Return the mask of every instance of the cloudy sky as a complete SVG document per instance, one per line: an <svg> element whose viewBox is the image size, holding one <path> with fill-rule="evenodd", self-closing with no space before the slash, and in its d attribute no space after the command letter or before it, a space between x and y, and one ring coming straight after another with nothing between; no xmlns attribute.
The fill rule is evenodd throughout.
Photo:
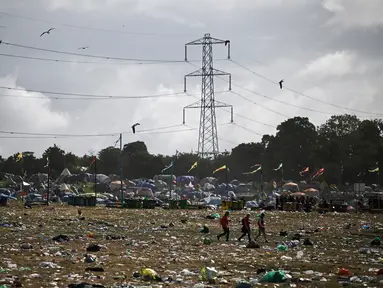
<svg viewBox="0 0 383 288"><path fill-rule="evenodd" d="M183 77L201 64L201 46L189 47L188 58L197 62L184 63L184 44L202 37L207 32L217 39L231 39L231 61L225 61L226 46L214 45L215 68L231 73L233 84L232 93L228 92L228 83L221 79L215 79L216 99L234 106L234 123L229 125L230 115L226 109L220 109L217 113L220 151L229 150L240 143L259 141L263 134L275 133L277 125L289 117L306 115L316 125L323 123L331 114L354 113L362 117L380 116L361 112L380 113L383 102L381 98L383 69L383 17L383 0L196 0L192 1L170 0L1 0L0 29L0 86L17 89L0 89L0 131L30 133L32 135L0 133L0 154L6 157L19 151L34 151L39 155L49 146L55 143L65 150L80 154L97 151L116 142L117 136L53 138L36 134L92 135L128 132L132 124L140 121L142 133L124 135L124 143L139 140L145 141L151 153L172 154L176 151L197 151L198 130L188 130L199 126L199 111L193 108L186 111L186 126L181 126L183 107L197 101L200 96L201 78L188 78L188 94L174 94L183 92ZM174 63L140 63L124 60L111 60L54 53L11 46L6 43L46 49L108 57L181 61ZM103 99L88 96L135 96L172 94L165 97L138 99L117 98ZM34 92L29 90L89 95L85 96L58 95ZM62 62L10 57L9 55L58 60ZM276 82L285 79L286 89L280 90ZM38 36L48 28L56 28L50 35ZM77 49L88 45L86 51Z"/></svg>

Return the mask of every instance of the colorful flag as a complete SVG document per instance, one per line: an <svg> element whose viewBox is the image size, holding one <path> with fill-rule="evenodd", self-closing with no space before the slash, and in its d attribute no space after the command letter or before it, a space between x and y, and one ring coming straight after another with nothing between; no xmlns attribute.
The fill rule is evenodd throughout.
<svg viewBox="0 0 383 288"><path fill-rule="evenodd" d="M376 168L371 170L367 170L371 173L379 173L379 167Z"/></svg>
<svg viewBox="0 0 383 288"><path fill-rule="evenodd" d="M18 155L16 157L16 162L17 162L21 161L23 157L23 153L18 153Z"/></svg>
<svg viewBox="0 0 383 288"><path fill-rule="evenodd" d="M300 176L303 176L304 174L309 172L309 167L306 167L305 169L300 172L299 171Z"/></svg>
<svg viewBox="0 0 383 288"><path fill-rule="evenodd" d="M166 171L172 167L173 167L173 160L172 160L169 166L165 167L161 172L162 173Z"/></svg>
<svg viewBox="0 0 383 288"><path fill-rule="evenodd" d="M120 141L120 137L115 141L114 146L115 148L116 146L119 142Z"/></svg>
<svg viewBox="0 0 383 288"><path fill-rule="evenodd" d="M317 177L323 174L324 172L324 168L319 169L317 172L316 172L312 178L312 180Z"/></svg>
<svg viewBox="0 0 383 288"><path fill-rule="evenodd" d="M198 164L197 160L191 167L188 171L188 173L192 170L196 168Z"/></svg>
<svg viewBox="0 0 383 288"><path fill-rule="evenodd" d="M214 174L219 171L224 170L228 170L226 166L227 165L223 165L223 166L213 171L213 175Z"/></svg>
<svg viewBox="0 0 383 288"><path fill-rule="evenodd" d="M93 160L90 164L89 167L89 168L95 163L97 158L95 156Z"/></svg>
<svg viewBox="0 0 383 288"><path fill-rule="evenodd" d="M262 166L258 166L258 168L250 172L246 172L242 174L247 175L258 173L257 172L262 170Z"/></svg>
<svg viewBox="0 0 383 288"><path fill-rule="evenodd" d="M280 165L276 168L272 170L277 171L283 168L283 163L280 163Z"/></svg>

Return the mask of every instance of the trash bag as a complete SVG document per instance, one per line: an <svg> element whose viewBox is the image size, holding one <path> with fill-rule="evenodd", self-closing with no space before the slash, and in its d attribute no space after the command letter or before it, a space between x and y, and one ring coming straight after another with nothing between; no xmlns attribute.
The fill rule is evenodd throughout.
<svg viewBox="0 0 383 288"><path fill-rule="evenodd" d="M288 247L286 245L280 244L277 246L277 250L280 251L287 251L288 249Z"/></svg>
<svg viewBox="0 0 383 288"><path fill-rule="evenodd" d="M381 244L381 238L380 237L376 237L373 241L372 239L371 246L380 246Z"/></svg>
<svg viewBox="0 0 383 288"><path fill-rule="evenodd" d="M208 234L210 231L209 227L206 225L205 225L200 229L200 233Z"/></svg>
<svg viewBox="0 0 383 288"><path fill-rule="evenodd" d="M280 283L285 281L286 279L286 275L284 271L280 270L278 271L271 271L265 274L263 278L262 277L262 282L275 283Z"/></svg>
<svg viewBox="0 0 383 288"><path fill-rule="evenodd" d="M201 270L201 274L203 282L204 281L210 281L208 282L214 281L217 277L218 272L217 271L214 267L203 267Z"/></svg>
<svg viewBox="0 0 383 288"><path fill-rule="evenodd" d="M150 281L160 281L161 279L161 278L157 273L157 272L152 269L148 268L142 268L139 273L143 280Z"/></svg>

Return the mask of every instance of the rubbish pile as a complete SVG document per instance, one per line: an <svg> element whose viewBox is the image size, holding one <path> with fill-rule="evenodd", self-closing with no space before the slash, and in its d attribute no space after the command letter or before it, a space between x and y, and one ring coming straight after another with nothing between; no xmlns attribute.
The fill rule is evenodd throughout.
<svg viewBox="0 0 383 288"><path fill-rule="evenodd" d="M222 211L190 210L171 210L157 209L141 210L98 207L82 207L80 216L76 207L63 205L25 209L20 205L11 207L0 207L0 287L40 287L45 282L47 287L223 287L252 287L265 283L287 283L292 287L350 284L363 284L376 287L383 285L383 251L381 243L383 220L383 214L372 217L368 214L328 214L288 212L266 212L266 222L267 244L261 236L256 242L236 241L241 234L241 219L249 212L254 236L258 234L255 217L260 211L235 211L230 214L230 241L217 241L216 235L222 232L218 217L223 215ZM370 229L363 229L368 224Z"/></svg>

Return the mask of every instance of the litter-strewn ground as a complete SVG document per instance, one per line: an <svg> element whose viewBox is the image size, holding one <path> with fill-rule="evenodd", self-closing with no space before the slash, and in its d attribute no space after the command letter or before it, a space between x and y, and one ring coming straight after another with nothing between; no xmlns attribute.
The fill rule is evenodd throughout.
<svg viewBox="0 0 383 288"><path fill-rule="evenodd" d="M24 209L20 206L0 207L0 287L11 287L19 285L26 287L65 287L83 282L113 287L204 287L202 283L214 287L233 287L240 282L256 284L262 277L262 270L283 269L289 278L286 285L292 287L336 287L343 281L356 285L367 283L368 287L383 287L383 276L378 275L378 270L383 267L383 255L381 246L370 246L376 236L382 236L382 230L373 233L374 226L377 230L383 223L383 215L359 214L333 214L321 215L314 213L266 212L268 244L259 238L260 249L246 249L247 238L240 245L236 240L240 235L240 220L247 212L232 212L231 241L227 242L222 238L218 243L215 235L221 231L217 220L206 219L207 215L223 211L189 210L140 210L96 208L81 208L82 215L78 215L77 208L64 205ZM150 282L134 276L142 268L152 268L163 278L164 282ZM215 285L200 280L200 271L203 266L213 267L219 272ZM87 252L87 247L92 243L101 246L101 251ZM210 234L200 234L200 227L206 223L210 229ZM345 268L352 275L338 276L340 268ZM287 251L278 251L277 246L284 241ZM291 241L297 232L302 236L300 241ZM68 236L60 238L61 243L51 239L58 235ZM313 246L303 244L305 238L309 238ZM254 222L257 211L250 211ZM280 236L280 230L287 231L287 236ZM97 267L101 272L87 271Z"/></svg>

